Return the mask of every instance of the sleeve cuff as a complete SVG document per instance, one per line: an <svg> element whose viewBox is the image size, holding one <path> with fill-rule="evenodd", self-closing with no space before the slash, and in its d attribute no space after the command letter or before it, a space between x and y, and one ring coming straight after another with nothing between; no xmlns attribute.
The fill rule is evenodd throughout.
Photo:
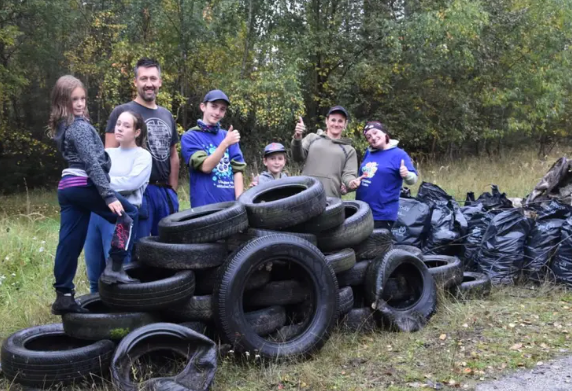
<svg viewBox="0 0 572 391"><path fill-rule="evenodd" d="M237 173L239 172L244 173L246 169L247 165L245 162L239 162L235 160L231 160L231 166L233 170L233 173Z"/></svg>
<svg viewBox="0 0 572 391"><path fill-rule="evenodd" d="M405 179L404 180L407 185L412 185L416 183L417 179L417 175L413 172L409 172Z"/></svg>
<svg viewBox="0 0 572 391"><path fill-rule="evenodd" d="M208 156L206 152L204 151L198 151L193 154L189 160L188 164L191 168L199 171L204 161L206 160Z"/></svg>

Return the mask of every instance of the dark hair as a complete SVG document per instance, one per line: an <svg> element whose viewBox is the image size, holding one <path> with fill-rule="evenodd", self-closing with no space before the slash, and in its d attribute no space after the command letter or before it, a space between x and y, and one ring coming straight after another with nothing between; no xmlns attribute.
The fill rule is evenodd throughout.
<svg viewBox="0 0 572 391"><path fill-rule="evenodd" d="M52 90L51 95L51 110L48 124L50 136L54 138L58 124L61 120L65 120L67 125L70 125L74 119L71 96L73 92L76 88L82 88L87 96L87 90L80 80L71 75L66 75L59 78ZM84 117L89 118L87 107L87 105L84 112Z"/></svg>
<svg viewBox="0 0 572 391"><path fill-rule="evenodd" d="M140 114L130 110L123 112L129 114L134 118L133 124L135 130L140 130L140 135L136 139L136 145L145 149L147 149L147 135L148 133L145 121L144 121L142 116Z"/></svg>
<svg viewBox="0 0 572 391"><path fill-rule="evenodd" d="M149 68L156 67L159 72L159 76L161 73L161 68L159 63L157 60L145 57L143 57L138 60L134 69L135 78L137 78L138 74L138 69L141 67L145 68Z"/></svg>

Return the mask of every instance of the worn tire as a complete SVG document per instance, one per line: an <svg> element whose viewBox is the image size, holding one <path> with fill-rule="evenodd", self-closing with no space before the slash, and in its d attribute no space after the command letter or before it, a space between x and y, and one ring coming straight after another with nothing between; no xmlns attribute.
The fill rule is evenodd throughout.
<svg viewBox="0 0 572 391"><path fill-rule="evenodd" d="M295 226L291 228L291 231L298 232L317 233L332 229L342 225L345 219L343 203L341 199L333 197L327 197L325 210L319 215L301 224Z"/></svg>
<svg viewBox="0 0 572 391"><path fill-rule="evenodd" d="M310 290L300 282L295 280L286 280L282 281L271 281L262 288L250 291L244 295L244 305L248 307L265 307L286 305L297 304L302 302L309 298Z"/></svg>
<svg viewBox="0 0 572 391"><path fill-rule="evenodd" d="M287 319L284 307L280 306L272 306L270 307L245 313L245 318L252 328L254 332L260 336L265 336L274 332L285 325Z"/></svg>
<svg viewBox="0 0 572 391"><path fill-rule="evenodd" d="M362 242L353 247L355 251L356 257L359 260L373 259L379 256L383 256L386 252L390 250L392 246L392 235L390 230L382 228L372 230L374 231Z"/></svg>
<svg viewBox="0 0 572 391"><path fill-rule="evenodd" d="M421 249L417 247L409 245L393 245L392 249L398 249L406 251L416 256L421 260L423 260L424 255Z"/></svg>
<svg viewBox="0 0 572 391"><path fill-rule="evenodd" d="M213 293L217 278L221 268L215 268L196 272L196 286L195 295L209 295ZM265 270L256 270L249 278L245 286L245 291L261 288L271 281L271 275L269 271Z"/></svg>
<svg viewBox="0 0 572 391"><path fill-rule="evenodd" d="M240 203L235 201L212 204L190 209L167 216L160 221L158 226L160 241L168 243L202 243L215 242L228 237L247 228L248 226L248 220L245 207Z"/></svg>
<svg viewBox="0 0 572 391"><path fill-rule="evenodd" d="M66 334L71 337L88 340L92 340L96 341L106 339L117 340L122 338L127 334L135 329L148 324L159 322L160 318L155 314L143 312L118 312L108 307L102 302L98 293L81 296L76 299L81 307L89 310L89 313L67 313L62 316L63 327Z"/></svg>
<svg viewBox="0 0 572 391"><path fill-rule="evenodd" d="M292 339L296 337L304 331L307 326L304 322L295 324L288 325L281 327L274 333L270 337L270 339L277 342L285 342Z"/></svg>
<svg viewBox="0 0 572 391"><path fill-rule="evenodd" d="M304 176L282 178L278 181L270 181L254 187L246 191L239 197L238 201L246 206L250 227L281 230L304 222L322 213L326 207L326 198L325 191L321 183L315 178Z"/></svg>
<svg viewBox="0 0 572 391"><path fill-rule="evenodd" d="M325 254L327 264L333 269L334 273L339 274L347 271L351 269L356 263L356 258L354 250L350 248L346 248L339 251Z"/></svg>
<svg viewBox="0 0 572 391"><path fill-rule="evenodd" d="M132 277L139 279L140 283L118 284L109 285L99 282L99 291L101 299L107 306L115 309L131 311L153 311L171 307L188 299L194 294L195 286L195 279L193 271L189 270L177 271L165 269L153 268L135 262L124 266L125 272Z"/></svg>
<svg viewBox="0 0 572 391"><path fill-rule="evenodd" d="M215 289L215 320L217 327L230 343L239 351L257 351L262 357L274 359L309 355L322 347L328 339L338 314L339 298L336 293L338 288L335 275L325 261L325 257L317 248L306 241L290 235L274 235L255 239L247 244L232 257L228 259L222 267L224 271L218 285ZM245 282L251 272L267 262L280 259L295 264L303 271L300 276L306 283L316 304L307 327L296 339L282 343L264 339L256 334L248 324L241 309Z"/></svg>
<svg viewBox="0 0 572 391"><path fill-rule="evenodd" d="M382 316L382 321L390 322L398 316L416 316L420 314L428 320L435 311L437 298L435 281L425 264L412 254L402 250L390 250L385 256L374 259L369 266L366 277L365 290L367 301L372 304L372 308L378 310ZM403 279L405 283L403 290L410 293L407 298L400 298L388 297L388 293L384 291L390 278Z"/></svg>
<svg viewBox="0 0 572 391"><path fill-rule="evenodd" d="M205 336L185 326L168 323L155 323L138 329L131 333L121 341L114 354L111 365L112 380L114 389L124 391L151 390L169 390L173 391L196 390L205 390L209 389L215 375L217 367L217 348L215 343ZM166 352L172 352L186 359L187 365L181 372L174 376L153 378L144 381L134 380L131 375L133 364L137 362L140 357L151 352Z"/></svg>
<svg viewBox="0 0 572 391"><path fill-rule="evenodd" d="M463 272L463 281L459 285L455 286L450 290L460 299L479 299L487 297L490 295L492 285L491 280L486 274L474 272Z"/></svg>
<svg viewBox="0 0 572 391"><path fill-rule="evenodd" d="M233 235L227 239L226 243L229 250L233 251L237 249L242 245L251 240L255 238L260 237L276 234L286 234L293 235L299 237L308 241L314 245L317 245L317 237L313 234L307 233L287 232L262 229L250 228L244 231Z"/></svg>
<svg viewBox="0 0 572 391"><path fill-rule="evenodd" d="M160 242L158 237L151 236L142 238L137 242L136 252L138 261L149 266L178 270L192 270L212 268L220 265L224 262L228 251L225 243L202 243L184 244L166 243Z"/></svg>
<svg viewBox="0 0 572 391"><path fill-rule="evenodd" d="M352 309L354 305L354 301L353 292L352 288L348 286L349 287L344 287L339 289L339 316L345 315L347 313Z"/></svg>
<svg viewBox="0 0 572 391"><path fill-rule="evenodd" d="M425 255L423 261L428 268L434 279L438 287L448 289L454 286L461 284L463 280L463 271L462 264L459 258L455 256L437 255Z"/></svg>
<svg viewBox="0 0 572 391"><path fill-rule="evenodd" d="M193 296L185 302L167 309L162 314L168 319L175 320L179 322L197 321L210 322L213 320L213 295L206 295L202 296Z"/></svg>
<svg viewBox="0 0 572 391"><path fill-rule="evenodd" d="M341 273L337 275L338 283L340 287L353 286L364 285L365 281L367 270L371 261L360 261L355 264L352 268L345 272Z"/></svg>
<svg viewBox="0 0 572 391"><path fill-rule="evenodd" d="M95 380L108 370L115 346L111 340L102 340L94 342L77 339L66 335L62 324L49 324L20 330L6 338L3 343L0 356L4 375L8 380L27 386L45 388L58 383L65 383L80 382L84 380Z"/></svg>
<svg viewBox="0 0 572 391"><path fill-rule="evenodd" d="M373 312L371 308L364 307L366 308L353 308L346 314L342 317L339 323L342 330L346 332L370 332L374 331L377 327L376 321Z"/></svg>
<svg viewBox="0 0 572 391"><path fill-rule="evenodd" d="M345 218L343 224L333 229L318 233L318 247L325 252L330 252L357 245L367 239L372 233L374 229L374 224L372 212L368 204L361 201L343 201L344 211Z"/></svg>

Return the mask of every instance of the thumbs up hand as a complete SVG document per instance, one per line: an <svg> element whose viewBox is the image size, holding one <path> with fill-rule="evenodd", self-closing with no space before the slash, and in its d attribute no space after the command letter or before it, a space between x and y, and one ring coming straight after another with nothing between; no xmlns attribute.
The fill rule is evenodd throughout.
<svg viewBox="0 0 572 391"><path fill-rule="evenodd" d="M299 121L296 125L295 129L294 138L299 140L303 137L302 136L306 129L302 117L299 117Z"/></svg>
<svg viewBox="0 0 572 391"><path fill-rule="evenodd" d="M405 165L403 158L401 161L401 165L399 171L400 175L402 178L406 178L408 176L409 172L406 166Z"/></svg>
<svg viewBox="0 0 572 391"><path fill-rule="evenodd" d="M226 145L227 148L232 145L238 143L240 140L240 134L238 130L233 130L233 126L231 125L228 130L225 138L223 141Z"/></svg>

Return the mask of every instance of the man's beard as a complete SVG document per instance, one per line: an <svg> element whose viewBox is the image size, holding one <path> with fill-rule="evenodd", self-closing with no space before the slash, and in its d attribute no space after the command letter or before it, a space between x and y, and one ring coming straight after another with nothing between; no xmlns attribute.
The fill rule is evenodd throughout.
<svg viewBox="0 0 572 391"><path fill-rule="evenodd" d="M140 90L139 91L139 95L143 100L147 102L151 102L155 101L156 97L156 90L147 90L150 91L153 93L151 96L147 96L146 94L146 90L142 89Z"/></svg>

